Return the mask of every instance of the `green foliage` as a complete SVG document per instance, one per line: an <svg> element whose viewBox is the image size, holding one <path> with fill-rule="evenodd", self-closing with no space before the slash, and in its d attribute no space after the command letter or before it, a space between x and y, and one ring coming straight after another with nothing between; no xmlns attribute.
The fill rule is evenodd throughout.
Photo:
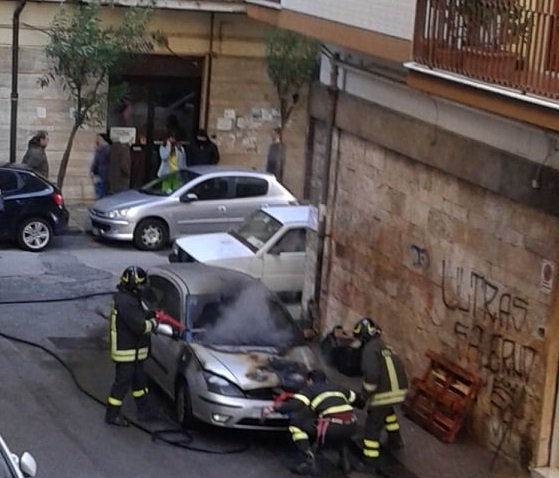
<svg viewBox="0 0 559 478"><path fill-rule="evenodd" d="M154 44L166 44L166 38L158 32L146 37L146 30L153 12L153 7L127 8L118 24L114 25L105 25L101 18L101 7L98 1L68 6L61 6L47 32L49 39L46 49L46 55L49 61L49 70L39 81L40 87L46 87L53 81L57 81L74 104L74 124L61 163L57 183L62 186L74 138L78 129L88 122L102 120L106 114L108 94L107 89L110 72L124 70L135 54L153 51ZM122 85L112 91L111 101L119 102L126 92L126 88Z"/></svg>
<svg viewBox="0 0 559 478"><path fill-rule="evenodd" d="M299 97L301 89L308 84L317 65L320 44L315 40L300 35L290 31L279 29L272 29L267 36L265 46L267 70L268 76L275 85L280 104L281 126L282 130L287 122Z"/></svg>

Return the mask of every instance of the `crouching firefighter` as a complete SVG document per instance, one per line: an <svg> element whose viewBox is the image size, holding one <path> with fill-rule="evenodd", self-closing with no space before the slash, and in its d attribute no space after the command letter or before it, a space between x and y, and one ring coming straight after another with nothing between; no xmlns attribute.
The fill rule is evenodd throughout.
<svg viewBox="0 0 559 478"><path fill-rule="evenodd" d="M357 421L352 404L356 398L356 393L328 382L325 373L319 370L314 370L308 373L304 387L290 399L282 403L276 404L272 409L277 412L291 416L289 429L294 443L299 453L299 459L292 472L302 475L313 475L318 473L315 457L316 448L337 444L341 447L350 440L356 431ZM349 457L341 456L342 461L341 465L345 468L349 468ZM341 448L347 453L347 447Z"/></svg>
<svg viewBox="0 0 559 478"><path fill-rule="evenodd" d="M108 398L105 419L106 423L118 426L128 426L128 421L121 413L122 402L131 387L137 408L138 420L145 421L156 418L149 405L148 396L147 377L144 370L144 362L149 356L150 333L158 331L159 325L156 312L145 312L141 300L142 291L147 281L147 274L142 268L135 266L130 266L122 273L110 314L110 344L111 358L115 363L115 379ZM170 328L161 326L161 331L168 335Z"/></svg>
<svg viewBox="0 0 559 478"><path fill-rule="evenodd" d="M383 428L388 434L388 446L394 449L401 448L403 444L400 433L400 428L394 407L405 400L408 384L404 367L400 359L390 347L386 345L380 337L382 331L370 318L363 318L355 326L353 331L355 338L361 342L363 348L362 353L362 364L363 384L362 399L367 411L367 416L364 431L363 454L365 463L370 471L383 473L380 464L380 439Z"/></svg>

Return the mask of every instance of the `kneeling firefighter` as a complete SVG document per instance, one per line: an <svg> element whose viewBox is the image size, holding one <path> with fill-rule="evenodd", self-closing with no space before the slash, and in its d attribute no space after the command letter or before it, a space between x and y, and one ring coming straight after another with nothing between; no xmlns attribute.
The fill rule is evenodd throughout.
<svg viewBox="0 0 559 478"><path fill-rule="evenodd" d="M342 444L350 439L356 431L357 421L352 404L356 398L356 394L352 391L328 382L325 373L319 370L314 370L308 373L304 387L289 399L276 405L270 410L291 416L289 429L292 439L300 454L300 459L292 470L295 473L303 475L308 474L314 474L318 472L311 440L313 440L316 447L336 443ZM346 462L349 457L344 457Z"/></svg>
<svg viewBox="0 0 559 478"><path fill-rule="evenodd" d="M124 398L131 387L137 408L139 420L145 421L155 418L148 402L148 396L147 377L144 370L144 362L149 356L150 333L155 333L159 330L166 335L178 336L178 332L167 326L160 326L161 312L145 312L141 299L142 291L146 284L147 278L146 272L141 268L136 266L129 266L123 273L115 294L110 316L110 344L111 358L115 363L115 379L108 398L105 419L106 423L118 426L128 426L128 421L121 413L121 409Z"/></svg>
<svg viewBox="0 0 559 478"><path fill-rule="evenodd" d="M393 407L404 402L407 392L408 382L403 364L392 348L386 345L380 337L382 330L369 318L363 318L355 326L353 331L355 338L361 342L363 348L362 353L362 360L363 388L362 397L367 410L367 417L364 430L363 452L365 463L374 472L382 472L380 464L380 438L383 428L388 433L388 446L392 448L401 448L403 444L400 433L400 427Z"/></svg>

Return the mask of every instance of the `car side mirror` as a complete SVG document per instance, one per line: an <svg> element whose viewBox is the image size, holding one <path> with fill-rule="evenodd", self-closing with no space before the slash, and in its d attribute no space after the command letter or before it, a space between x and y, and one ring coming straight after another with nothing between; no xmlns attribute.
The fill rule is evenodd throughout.
<svg viewBox="0 0 559 478"><path fill-rule="evenodd" d="M187 203L198 200L198 196L194 193L187 193L187 194L181 197L181 202Z"/></svg>
<svg viewBox="0 0 559 478"><path fill-rule="evenodd" d="M32 477L36 476L37 472L37 464L33 456L28 452L24 452L20 459L19 467L24 476L28 477Z"/></svg>
<svg viewBox="0 0 559 478"><path fill-rule="evenodd" d="M270 249L269 254L275 256L280 256L283 251L279 247L275 246Z"/></svg>

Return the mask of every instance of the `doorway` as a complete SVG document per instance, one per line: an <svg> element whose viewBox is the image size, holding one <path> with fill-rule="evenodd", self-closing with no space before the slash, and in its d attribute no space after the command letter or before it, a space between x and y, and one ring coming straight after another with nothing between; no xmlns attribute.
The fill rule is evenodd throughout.
<svg viewBox="0 0 559 478"><path fill-rule="evenodd" d="M109 96L122 87L126 92L120 101L109 103L107 124L108 130L117 127L132 128L135 139L131 152L133 165L141 163L139 175L137 166L133 187L138 186L154 178L159 164L159 147L166 139L171 131L182 145L188 146L194 137L199 125L202 100L202 83L204 58L183 58L156 56L143 56L137 58L126 72L110 76Z"/></svg>

